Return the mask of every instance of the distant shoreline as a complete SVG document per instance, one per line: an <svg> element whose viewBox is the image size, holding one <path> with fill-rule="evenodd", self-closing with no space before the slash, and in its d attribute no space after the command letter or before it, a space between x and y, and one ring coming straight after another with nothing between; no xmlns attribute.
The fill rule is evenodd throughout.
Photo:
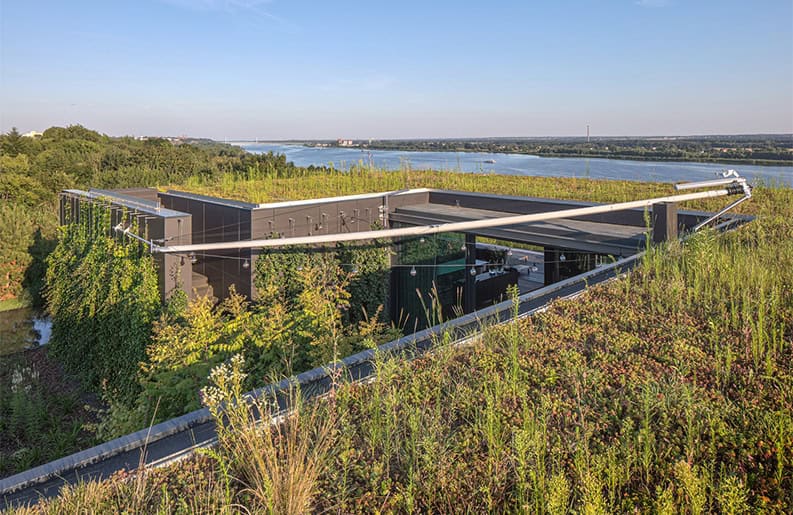
<svg viewBox="0 0 793 515"><path fill-rule="evenodd" d="M496 151L478 148L468 149L445 149L421 148L409 146L395 148L387 145L369 144L364 144L352 146L342 146L331 143L320 142L329 146L319 146L317 141L295 141L291 140L279 141L254 141L234 141L228 143L237 145L252 144L295 145L310 148L345 149L376 150L398 152L434 152L487 153L509 155L523 155L547 158L609 159L614 160L700 163L748 165L759 166L780 166L793 167L793 158L785 160L725 158L681 156L638 156L631 154L612 153L606 154L595 153L591 154L542 152Z"/></svg>

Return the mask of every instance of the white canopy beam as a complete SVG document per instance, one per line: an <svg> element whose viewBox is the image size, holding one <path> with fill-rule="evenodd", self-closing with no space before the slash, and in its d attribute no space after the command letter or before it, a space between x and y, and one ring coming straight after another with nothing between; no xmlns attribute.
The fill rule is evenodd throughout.
<svg viewBox="0 0 793 515"><path fill-rule="evenodd" d="M432 225L325 235L252 240L169 246L152 245L152 251L158 253L185 253L225 250L248 249L320 244L333 244L340 242L358 241L429 235L452 232L467 232L481 229L589 215L649 207L661 203L676 203L743 193L748 196L745 180L733 180L729 188L618 203L540 213ZM704 186L700 184L694 187Z"/></svg>

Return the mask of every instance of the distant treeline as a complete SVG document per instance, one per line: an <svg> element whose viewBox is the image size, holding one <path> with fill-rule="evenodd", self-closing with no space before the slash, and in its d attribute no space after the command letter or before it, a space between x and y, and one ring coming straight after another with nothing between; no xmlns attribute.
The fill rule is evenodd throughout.
<svg viewBox="0 0 793 515"><path fill-rule="evenodd" d="M593 138L589 141L584 138L511 138L409 140L379 140L352 142L353 146L385 150L463 152L515 153L554 157L578 157L613 158L639 160L718 162L793 166L793 135L742 135L738 136L710 136L655 138Z"/></svg>
<svg viewBox="0 0 793 515"><path fill-rule="evenodd" d="M230 173L247 178L286 177L316 173L322 168L297 168L282 155L247 153L241 148L208 140L192 140L153 138L111 137L77 125L64 128L50 127L39 137L21 136L16 129L0 136L0 262L0 301L17 297L26 289L36 301L43 274L43 258L52 248L56 222L55 207L58 192L67 188L114 188L164 185L183 182L192 176L210 180Z"/></svg>

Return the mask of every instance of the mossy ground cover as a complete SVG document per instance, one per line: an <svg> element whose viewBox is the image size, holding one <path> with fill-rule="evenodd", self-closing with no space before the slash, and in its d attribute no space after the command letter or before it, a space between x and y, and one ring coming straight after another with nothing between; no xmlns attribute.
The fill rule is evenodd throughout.
<svg viewBox="0 0 793 515"><path fill-rule="evenodd" d="M660 512L790 512L793 505L793 241L793 190L761 188L745 208L759 218L731 234L702 233L684 245L674 244L650 252L639 270L610 284L593 288L577 299L558 302L541 315L485 330L476 342L466 347L441 346L436 352L410 362L381 359L376 382L366 385L341 385L329 399L300 409L286 433L260 429L239 420L213 453L169 468L70 489L60 498L38 506L36 512L103 511L126 507L132 512L269 511L282 501L271 496L272 487L304 497L306 510L342 512ZM318 471L298 488L296 478L307 455L294 452L309 435L320 453ZM669 189L668 185L618 185L601 200L622 200ZM292 468L275 477L254 464L268 451ZM601 185L582 182L580 198L588 198ZM449 179L439 187L454 187L459 179ZM326 182L323 194L337 194ZM528 185L517 194L534 194ZM226 386L227 396L235 398L234 389ZM233 434L257 436L238 440Z"/></svg>

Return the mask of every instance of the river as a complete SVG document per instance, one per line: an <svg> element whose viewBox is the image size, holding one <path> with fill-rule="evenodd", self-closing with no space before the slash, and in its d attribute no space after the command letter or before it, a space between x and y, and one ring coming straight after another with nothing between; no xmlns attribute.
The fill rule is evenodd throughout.
<svg viewBox="0 0 793 515"><path fill-rule="evenodd" d="M516 154L469 152L435 152L370 150L355 148L323 147L309 147L297 144L269 143L240 143L241 148L253 153L265 153L270 151L284 155L297 166L332 166L342 169L360 163L390 170L399 170L405 165L415 170L428 169L457 171L467 173L492 173L508 175L541 176L665 182L679 182L711 179L726 169L734 169L755 183L762 182L769 184L793 186L793 167L685 162L636 161L628 160L585 158L558 158Z"/></svg>

